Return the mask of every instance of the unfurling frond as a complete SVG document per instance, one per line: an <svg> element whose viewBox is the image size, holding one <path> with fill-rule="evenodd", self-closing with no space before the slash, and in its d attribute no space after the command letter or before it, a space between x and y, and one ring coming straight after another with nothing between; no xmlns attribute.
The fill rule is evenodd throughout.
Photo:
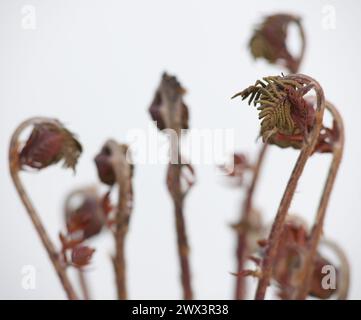
<svg viewBox="0 0 361 320"><path fill-rule="evenodd" d="M263 58L272 64L279 64L283 66L293 73L297 72L302 59L305 45L304 33L300 18L289 14L276 14L265 17L264 21L255 29L252 37L249 42L249 47L254 58ZM302 43L301 52L299 56L293 56L287 47L288 26L295 23L299 30Z"/></svg>
<svg viewBox="0 0 361 320"><path fill-rule="evenodd" d="M247 88L234 96L241 96L243 100L248 99L249 104L253 103L257 108L261 122L261 135L264 141L284 147L292 146L296 148L300 148L304 137L312 127L314 122L314 110L311 104L307 103L303 97L308 88L303 84L283 76L266 77L257 81L254 85Z"/></svg>
<svg viewBox="0 0 361 320"><path fill-rule="evenodd" d="M29 167L37 169L42 169L57 163L62 160L64 161L64 167L75 169L79 157L82 151L82 147L73 134L64 127L61 123L56 120L47 122L45 121L35 124L33 129L29 137L19 155L20 162L22 167Z"/></svg>

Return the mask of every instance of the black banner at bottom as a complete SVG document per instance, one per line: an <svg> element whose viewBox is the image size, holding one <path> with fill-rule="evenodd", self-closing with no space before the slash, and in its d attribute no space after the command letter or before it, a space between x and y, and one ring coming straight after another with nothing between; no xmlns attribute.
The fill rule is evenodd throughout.
<svg viewBox="0 0 361 320"><path fill-rule="evenodd" d="M10 300L0 301L0 306L2 313L13 316L19 313L27 314L37 318L48 318L53 316L62 317L77 317L82 318L90 316L95 317L99 316L103 318L111 313L118 319L171 319L175 318L184 319L233 319L245 317L249 318L264 315L279 318L306 317L315 316L315 312L320 312L323 318L331 314L333 318L339 316L345 317L349 312L353 312L353 308L358 309L361 305L360 301L244 301L210 300L179 301L171 300L164 301L156 300L102 301L46 301L42 300L32 301L26 300L18 301Z"/></svg>

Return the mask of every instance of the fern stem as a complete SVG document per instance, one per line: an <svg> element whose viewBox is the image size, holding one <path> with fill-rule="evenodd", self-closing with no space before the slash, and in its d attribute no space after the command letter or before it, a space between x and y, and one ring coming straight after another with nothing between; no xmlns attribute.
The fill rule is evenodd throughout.
<svg viewBox="0 0 361 320"><path fill-rule="evenodd" d="M244 201L241 215L240 224L245 225L250 225L250 216L252 211L253 205L253 199L255 191L266 152L268 148L268 144L264 143L261 147L258 156L257 161L253 173L252 180L248 188L245 200ZM236 253L237 261L237 274L240 274L244 270L244 266L249 253L247 234L247 231L238 232L237 238L238 240ZM237 276L236 281L235 300L242 300L245 298L246 290L246 282L244 276Z"/></svg>
<svg viewBox="0 0 361 320"><path fill-rule="evenodd" d="M115 222L116 226L114 235L115 239L116 252L113 258L113 263L115 272L116 280L117 295L119 300L126 300L128 297L127 293L126 274L125 243L125 238L128 231L129 221L131 208L130 205L132 189L131 180L130 165L127 161L126 155L122 154L119 144L113 140L109 140L105 143L111 151L112 157L112 164L118 187L118 201Z"/></svg>
<svg viewBox="0 0 361 320"><path fill-rule="evenodd" d="M318 245L322 235L324 221L329 201L340 164L342 159L344 147L344 127L342 118L335 106L328 102L326 102L326 109L330 111L334 120L335 120L339 131L339 138L333 147L333 157L326 182L323 191L319 205L314 225L311 232L307 253L305 259L305 269L303 273L303 277L302 286L298 292L297 299L305 299L308 294L311 282L314 263L317 252Z"/></svg>
<svg viewBox="0 0 361 320"><path fill-rule="evenodd" d="M183 299L188 300L193 300L193 293L191 281L191 274L189 258L189 247L184 216L184 195L182 191L181 180L181 172L182 168L179 144L180 135L175 135L170 139L171 163L169 164L168 175L168 181L170 181L170 185L168 187L171 194L174 206L174 210L176 226L178 254L181 272L181 280L183 292ZM178 162L173 163L174 158Z"/></svg>
<svg viewBox="0 0 361 320"><path fill-rule="evenodd" d="M52 119L37 117L26 120L20 124L12 135L9 150L9 159L10 173L14 184L21 200L38 234L44 247L46 250L67 296L71 300L76 300L78 298L67 275L65 265L59 260L59 255L44 226L23 185L19 176L20 167L19 162L19 139L22 132L28 127L36 124L40 124L44 122L58 124L57 122Z"/></svg>
<svg viewBox="0 0 361 320"><path fill-rule="evenodd" d="M312 84L317 96L317 102L315 118L315 123L304 144L289 180L285 190L276 215L268 240L265 256L262 262L262 272L256 292L255 299L258 300L263 300L272 275L273 271L273 267L276 256L280 238L291 203L299 180L302 174L308 159L312 153L317 142L322 125L323 117L325 106L325 100L322 88L317 81L310 77L302 74L296 74L294 75L289 75L288 78L298 81L302 83Z"/></svg>

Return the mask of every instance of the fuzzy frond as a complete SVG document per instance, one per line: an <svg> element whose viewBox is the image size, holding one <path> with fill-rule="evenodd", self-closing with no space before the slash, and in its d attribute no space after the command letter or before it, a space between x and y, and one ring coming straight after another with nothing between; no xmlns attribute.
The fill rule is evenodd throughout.
<svg viewBox="0 0 361 320"><path fill-rule="evenodd" d="M303 97L304 93L304 84L298 82L283 76L271 76L266 77L261 80L257 80L255 84L238 93L234 97L241 96L243 101L247 99L250 106L253 102L259 112L259 118L261 121L261 132L264 142L272 142L271 138L278 134L289 136L297 134L305 135L312 125L314 120L313 116L314 114L312 106L308 106Z"/></svg>

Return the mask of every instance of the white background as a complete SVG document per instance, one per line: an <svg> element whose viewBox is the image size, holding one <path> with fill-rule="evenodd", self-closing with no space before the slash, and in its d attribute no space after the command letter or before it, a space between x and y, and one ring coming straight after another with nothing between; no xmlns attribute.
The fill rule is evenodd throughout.
<svg viewBox="0 0 361 320"><path fill-rule="evenodd" d="M166 70L177 75L188 91L186 101L190 108L192 128L235 128L237 149L247 151L250 156L255 155L258 124L255 110L240 101L230 101L230 96L265 75L279 74L282 70L251 58L246 46L254 25L265 15L282 11L302 15L309 45L301 71L315 77L322 85L329 100L338 106L345 120L347 139L345 155L330 205L325 225L325 234L334 239L345 249L352 267L350 299L361 298L361 260L360 127L361 115L358 76L360 72L360 1L336 1L159 1L84 1L35 1L0 0L0 218L0 298L42 299L46 298L61 299L65 296L49 261L12 185L8 172L7 153L9 137L19 122L31 116L38 115L60 118L72 131L77 133L84 147L76 176L55 166L36 174L23 174L24 181L54 241L62 227L62 202L69 189L98 181L92 159L106 138L112 137L125 142L127 130L135 128L146 129L150 121L147 110L162 72ZM141 165L136 168L135 185L135 205L127 245L129 298L162 298L175 299L181 297L172 207L164 182L166 165ZM229 273L235 270L235 237L228 225L237 220L242 194L240 190L230 188L217 175L213 165L196 165L198 182L187 199L186 216L189 234L195 294L196 298L232 298L234 279ZM267 160L262 183L257 194L257 203L268 222L272 220L297 155L296 151L272 148ZM311 159L301 180L291 210L312 221L330 157L316 155ZM93 298L115 298L113 274L109 259L113 249L111 238L105 234L92 243L97 249L90 273ZM32 265L37 269L36 290L24 290L21 285L23 265ZM36 10L36 30L23 30L21 9L25 5L33 5ZM323 28L323 8L332 4L336 11L336 29Z"/></svg>

